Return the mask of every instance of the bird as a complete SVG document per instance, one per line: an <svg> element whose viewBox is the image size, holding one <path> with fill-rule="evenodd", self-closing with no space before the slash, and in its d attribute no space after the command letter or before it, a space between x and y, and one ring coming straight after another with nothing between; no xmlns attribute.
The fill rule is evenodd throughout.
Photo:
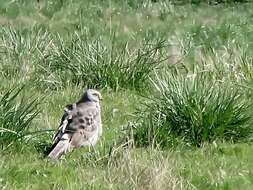
<svg viewBox="0 0 253 190"><path fill-rule="evenodd" d="M55 160L60 158L61 156L70 152L74 149L86 146L90 147L94 147L102 135L102 130L101 109L100 104L102 97L100 93L96 90L92 89L87 89L84 93L80 99L80 100L75 103L68 105L64 108L64 113L61 120L58 130L53 139L52 147L49 152L48 157Z"/></svg>

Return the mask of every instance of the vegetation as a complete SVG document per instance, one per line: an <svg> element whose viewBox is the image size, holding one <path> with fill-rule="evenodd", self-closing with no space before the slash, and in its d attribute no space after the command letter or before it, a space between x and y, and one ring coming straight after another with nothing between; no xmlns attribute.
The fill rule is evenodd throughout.
<svg viewBox="0 0 253 190"><path fill-rule="evenodd" d="M252 137L252 129L250 119L250 112L251 102L247 101L244 94L240 92L240 88L229 82L216 80L213 73L209 71L197 73L190 75L182 75L172 71L165 72L163 77L157 76L154 80L154 86L158 92L153 92L153 95L149 95L151 101L146 103L145 107L137 116L140 122L136 128L135 137L137 144L158 145L162 147L170 147L174 144L173 140L181 139L190 145L200 146L205 142L210 142L226 140L236 141Z"/></svg>
<svg viewBox="0 0 253 190"><path fill-rule="evenodd" d="M253 45L253 6L252 2L231 0L224 1L212 0L169 1L153 0L119 0L101 1L75 0L67 1L63 0L15 1L0 0L0 148L0 189L7 189L209 189L253 189L252 168L252 125L253 59L252 55ZM83 148L67 155L57 163L47 160L45 153L52 140L53 135L58 125L65 105L78 99L85 88L96 88L100 90L104 99L102 106L104 132L102 138L94 149Z"/></svg>
<svg viewBox="0 0 253 190"><path fill-rule="evenodd" d="M1 136L0 141L1 148L7 148L22 142L23 143L25 142L25 138L28 138L29 134L29 128L31 124L31 121L36 117L38 113L36 100L28 99L30 100L21 99L20 103L16 101L15 100L20 93L22 89L22 88L19 89L15 89L8 91L1 97L0 102L0 116L1 114L0 121L0 138Z"/></svg>

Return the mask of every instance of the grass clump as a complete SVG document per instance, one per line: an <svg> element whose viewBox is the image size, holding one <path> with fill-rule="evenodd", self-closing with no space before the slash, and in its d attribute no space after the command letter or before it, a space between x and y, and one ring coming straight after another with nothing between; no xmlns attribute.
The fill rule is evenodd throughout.
<svg viewBox="0 0 253 190"><path fill-rule="evenodd" d="M249 112L250 103L245 98L242 90L236 86L228 82L215 80L214 75L210 72L200 72L190 75L179 74L176 72L168 72L167 70L166 74L160 77L157 76L153 83L156 90L156 92L148 97L151 100L145 104L145 109L139 111L140 123L136 130L134 135L136 143L140 145L159 145L162 147L173 145L179 138L190 145L199 146L205 142L212 142L218 140L229 140L236 141L248 138L252 133L252 129L249 124L250 119Z"/></svg>
<svg viewBox="0 0 253 190"><path fill-rule="evenodd" d="M39 79L45 82L52 81L51 86L63 87L67 85L82 85L91 88L110 88L116 90L120 88L140 90L147 86L148 77L150 76L154 69L158 68L160 62L164 61L163 50L165 46L163 41L158 41L154 43L145 43L136 49L131 49L126 42L123 46L114 44L113 39L111 44L106 44L99 39L91 41L82 36L76 34L71 37L70 41L64 41L59 35L55 41L56 48L47 54L41 65L40 69L44 76Z"/></svg>
<svg viewBox="0 0 253 190"><path fill-rule="evenodd" d="M35 26L31 30L25 29L16 29L12 27L2 27L0 30L0 40L1 44L0 49L1 56L0 61L0 70L1 70L0 74L4 77L10 79L19 75L20 79L29 79L34 72L34 68L38 65L37 63L45 53L47 51L50 41L50 37L49 33L41 28Z"/></svg>
<svg viewBox="0 0 253 190"><path fill-rule="evenodd" d="M24 142L25 138L30 134L29 129L31 125L32 120L37 116L39 112L37 108L38 102L34 99L29 101L29 100L23 98L19 98L21 92L24 88L15 88L10 90L9 90L3 94L0 98L0 148L4 149L17 144L21 142Z"/></svg>

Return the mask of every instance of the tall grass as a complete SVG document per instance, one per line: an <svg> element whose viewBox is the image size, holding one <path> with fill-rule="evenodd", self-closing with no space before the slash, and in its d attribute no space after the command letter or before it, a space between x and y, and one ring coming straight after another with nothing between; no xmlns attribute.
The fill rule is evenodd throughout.
<svg viewBox="0 0 253 190"><path fill-rule="evenodd" d="M19 75L21 81L30 81L34 82L43 89L54 89L63 88L70 85L80 85L91 88L110 88L115 90L122 88L140 90L146 87L148 79L152 73L166 58L165 52L166 46L165 42L161 40L154 40L150 39L146 40L137 48L129 47L129 43L120 44L116 41L116 37L112 37L111 42L107 43L103 39L89 40L86 35L82 35L76 32L69 37L65 38L59 34L54 34L40 27L35 27L30 30L24 29L17 29L10 27L5 27L0 30L1 36L1 40L0 53L1 51L0 66L2 77L9 79Z"/></svg>
<svg viewBox="0 0 253 190"><path fill-rule="evenodd" d="M35 99L30 99L20 98L21 92L24 88L15 88L10 90L9 90L3 94L0 98L0 147L3 149L16 145L25 141L30 129L32 120L37 116L39 112L37 106L39 102Z"/></svg>
<svg viewBox="0 0 253 190"><path fill-rule="evenodd" d="M215 75L211 72L207 71L190 74L186 75L175 72L167 72L161 76L157 76L153 82L156 91L147 98L151 99L145 105L145 109L139 111L139 124L134 134L135 140L138 145L152 145L164 147L171 146L179 140L191 145L198 146L206 142L229 140L236 141L248 139L252 134L252 128L250 124L250 114L249 109L251 104L244 95L244 91L230 82L215 79Z"/></svg>
<svg viewBox="0 0 253 190"><path fill-rule="evenodd" d="M1 41L0 50L1 55L0 60L0 68L2 76L9 79L19 75L20 79L30 79L35 69L38 64L37 63L45 53L49 47L50 41L49 33L42 28L34 26L31 30L25 29L16 29L12 27L2 27L0 30L0 43Z"/></svg>
<svg viewBox="0 0 253 190"><path fill-rule="evenodd" d="M148 79L153 71L158 68L160 63L164 61L166 58L163 53L165 46L164 41L158 41L154 43L150 43L146 42L137 49L133 49L129 48L128 43L124 44L123 46L115 44L113 38L111 44L106 44L99 39L91 41L84 37L77 34L77 33L71 37L70 41L65 41L58 35L55 41L55 48L51 51L45 57L40 65L41 72L37 73L43 73L41 79L45 81L52 81L50 78L54 79L56 86L77 85L82 85L91 88L110 88L116 90L120 88L123 88L139 90L146 87Z"/></svg>

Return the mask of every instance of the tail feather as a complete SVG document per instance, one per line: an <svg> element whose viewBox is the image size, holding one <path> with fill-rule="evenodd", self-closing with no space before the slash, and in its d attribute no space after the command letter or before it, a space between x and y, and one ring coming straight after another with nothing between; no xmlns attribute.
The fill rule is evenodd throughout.
<svg viewBox="0 0 253 190"><path fill-rule="evenodd" d="M69 151L70 147L70 143L68 139L63 139L61 140L57 143L49 154L48 157L52 159L57 159L59 158L64 154Z"/></svg>

